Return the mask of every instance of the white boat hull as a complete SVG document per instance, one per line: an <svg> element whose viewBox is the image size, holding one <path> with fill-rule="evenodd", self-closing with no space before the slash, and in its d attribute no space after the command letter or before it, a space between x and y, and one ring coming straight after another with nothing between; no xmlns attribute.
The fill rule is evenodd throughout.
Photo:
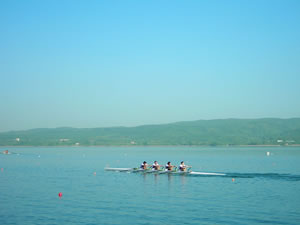
<svg viewBox="0 0 300 225"><path fill-rule="evenodd" d="M107 168L103 168L107 171L116 171L120 172L125 171L130 171L134 169L132 168L111 168L105 167Z"/></svg>
<svg viewBox="0 0 300 225"><path fill-rule="evenodd" d="M171 174L188 175L194 175L211 176L224 176L227 174L219 173L202 172L186 171L172 171L154 170L150 170L152 169L145 170L137 168L111 168L105 167L107 168L103 168L107 171L125 172L137 172L150 173L167 174Z"/></svg>

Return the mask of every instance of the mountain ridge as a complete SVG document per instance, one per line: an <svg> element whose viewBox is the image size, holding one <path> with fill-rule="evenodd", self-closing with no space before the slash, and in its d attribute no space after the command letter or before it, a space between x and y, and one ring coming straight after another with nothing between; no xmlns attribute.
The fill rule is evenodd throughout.
<svg viewBox="0 0 300 225"><path fill-rule="evenodd" d="M291 145L300 144L300 118L281 119L275 118L245 119L238 119L232 118L230 119L198 120L194 121L183 121L172 123L163 124L143 125L132 127L119 126L113 127L87 128L74 128L70 127L48 128L37 128L28 130L3 132L0 133L0 146L71 146L75 145L92 146L97 145L118 146L123 145L127 146L138 145L144 146L151 145L208 145L212 146L221 145Z"/></svg>

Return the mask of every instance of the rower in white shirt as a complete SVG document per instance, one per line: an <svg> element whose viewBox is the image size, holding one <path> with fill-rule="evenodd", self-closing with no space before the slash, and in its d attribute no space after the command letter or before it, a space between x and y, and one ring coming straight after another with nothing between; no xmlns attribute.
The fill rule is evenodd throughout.
<svg viewBox="0 0 300 225"><path fill-rule="evenodd" d="M160 170L160 166L157 161L154 161L153 165L152 166L153 170Z"/></svg>
<svg viewBox="0 0 300 225"><path fill-rule="evenodd" d="M147 162L145 161L141 164L140 169L146 170L148 166Z"/></svg>
<svg viewBox="0 0 300 225"><path fill-rule="evenodd" d="M188 166L184 164L184 161L183 161L180 163L179 170L185 172L187 171L187 168L191 168L191 166Z"/></svg>
<svg viewBox="0 0 300 225"><path fill-rule="evenodd" d="M170 161L166 164L165 169L168 171L172 171L175 166L170 164L172 163Z"/></svg>

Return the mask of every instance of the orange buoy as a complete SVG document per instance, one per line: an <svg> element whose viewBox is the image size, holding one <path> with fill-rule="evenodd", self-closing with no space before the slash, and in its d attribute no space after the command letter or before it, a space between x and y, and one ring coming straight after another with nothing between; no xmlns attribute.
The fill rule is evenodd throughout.
<svg viewBox="0 0 300 225"><path fill-rule="evenodd" d="M58 196L61 198L62 196L62 192L59 192Z"/></svg>
<svg viewBox="0 0 300 225"><path fill-rule="evenodd" d="M232 182L236 181L234 180L236 179L232 178Z"/></svg>

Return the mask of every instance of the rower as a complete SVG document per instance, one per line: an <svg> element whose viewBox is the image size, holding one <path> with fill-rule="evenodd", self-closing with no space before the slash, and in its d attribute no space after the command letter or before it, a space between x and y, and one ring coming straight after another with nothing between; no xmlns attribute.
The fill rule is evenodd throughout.
<svg viewBox="0 0 300 225"><path fill-rule="evenodd" d="M7 150L6 150L1 153L5 154L9 154L11 153Z"/></svg>
<svg viewBox="0 0 300 225"><path fill-rule="evenodd" d="M165 168L167 169L165 170L172 171L173 167L176 167L172 165L171 164L170 160L166 165Z"/></svg>
<svg viewBox="0 0 300 225"><path fill-rule="evenodd" d="M152 166L153 170L160 170L160 166L157 161L154 161L153 165Z"/></svg>
<svg viewBox="0 0 300 225"><path fill-rule="evenodd" d="M186 165L185 166L184 161L182 161L179 167L179 170L185 172L188 170L186 169L191 167Z"/></svg>
<svg viewBox="0 0 300 225"><path fill-rule="evenodd" d="M145 161L141 164L140 168L144 170L146 170L148 166L148 165L146 161Z"/></svg>

